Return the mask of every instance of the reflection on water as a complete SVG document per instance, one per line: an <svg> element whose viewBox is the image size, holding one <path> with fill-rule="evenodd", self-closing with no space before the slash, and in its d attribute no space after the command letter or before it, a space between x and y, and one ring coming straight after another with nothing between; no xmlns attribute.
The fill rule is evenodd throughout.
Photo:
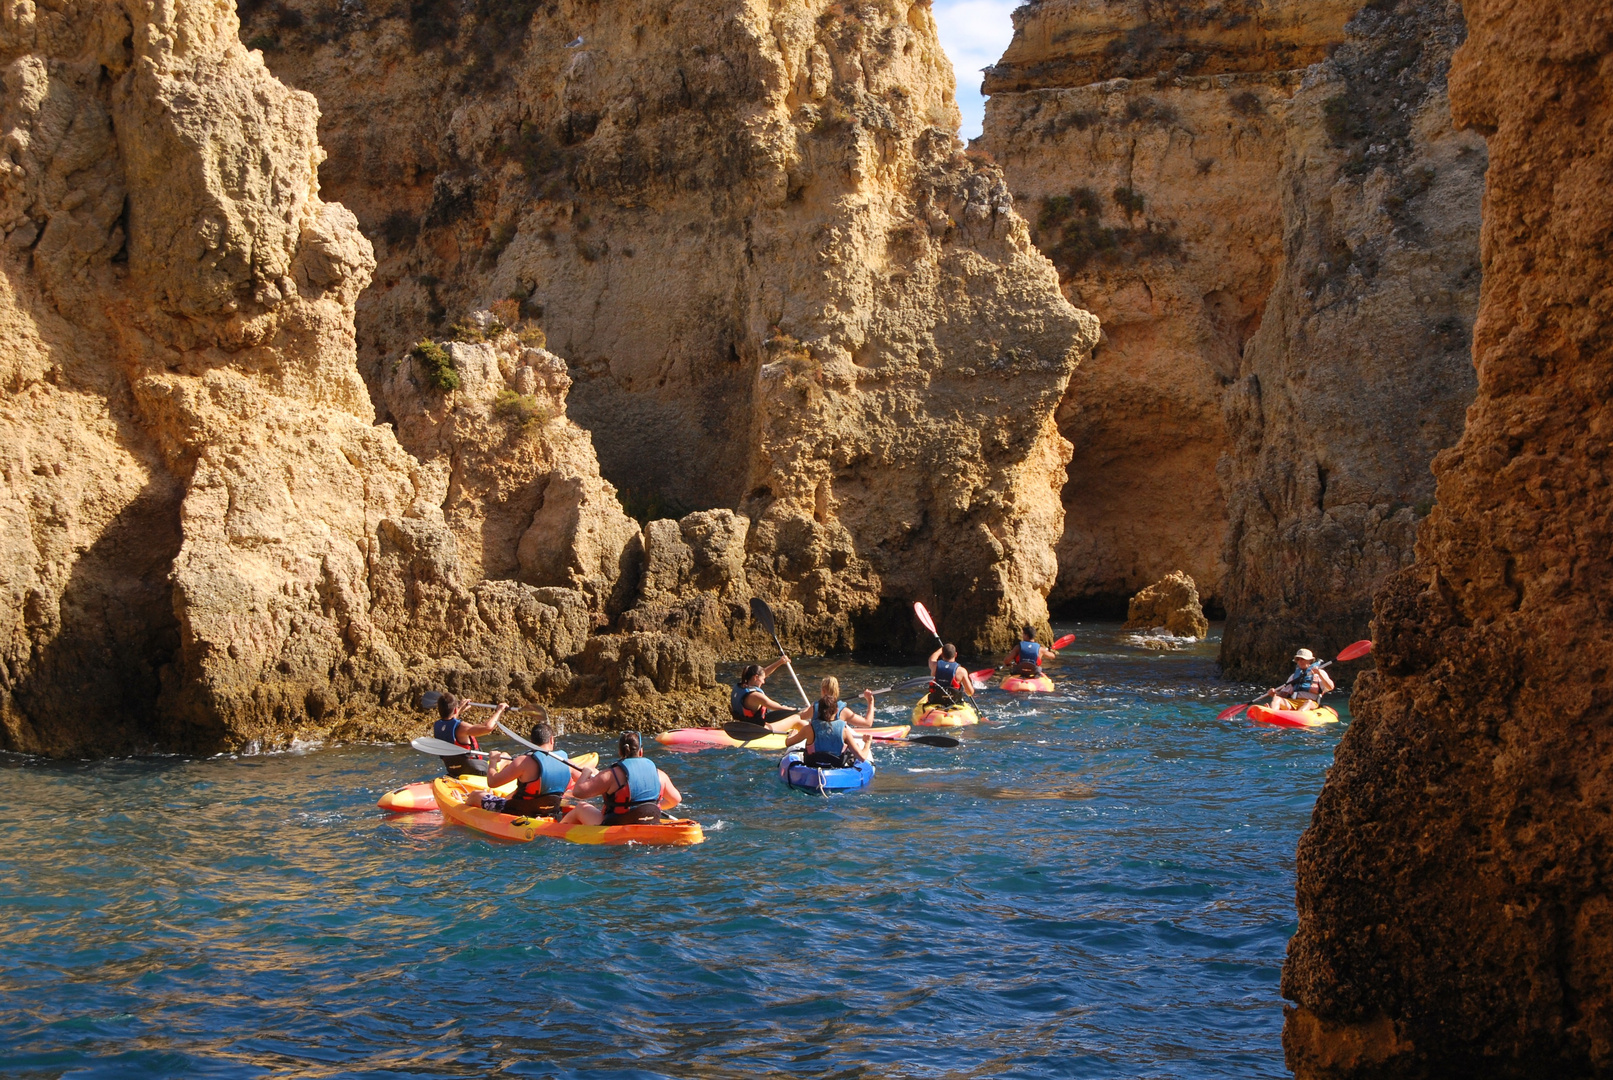
<svg viewBox="0 0 1613 1080"><path fill-rule="evenodd" d="M1053 669L1061 689L1033 699L986 698L991 723L961 731L962 749L879 746L873 790L827 800L782 788L773 757L741 750L661 756L709 837L694 849L593 848L547 841L503 846L443 825L436 814L389 818L373 808L382 792L432 773L432 762L404 747L340 747L252 758L156 759L63 765L11 760L0 771L0 1073L8 1077L509 1076L1282 1076L1278 974L1292 920L1293 851L1341 729L1278 731L1213 720L1217 706L1248 696L1213 681L1214 643L1163 655L1124 645L1116 627L1086 628ZM848 662L799 664L803 682L833 670L851 693L905 672ZM571 739L574 749L609 751L605 739ZM892 721L912 703L891 700L880 713Z"/></svg>

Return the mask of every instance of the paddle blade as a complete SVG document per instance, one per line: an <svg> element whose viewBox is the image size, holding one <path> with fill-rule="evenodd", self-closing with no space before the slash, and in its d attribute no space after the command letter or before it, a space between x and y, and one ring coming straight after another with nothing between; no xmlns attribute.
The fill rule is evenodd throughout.
<svg viewBox="0 0 1613 1080"><path fill-rule="evenodd" d="M914 607L915 613L921 624L934 636L939 637L936 628L936 624L925 606L922 602L915 602Z"/></svg>
<svg viewBox="0 0 1613 1080"><path fill-rule="evenodd" d="M996 669L994 666L990 668L982 669L970 673L971 679L978 683L988 679L993 675Z"/></svg>
<svg viewBox="0 0 1613 1080"><path fill-rule="evenodd" d="M909 736L905 741L911 743L947 748L961 746L960 740L951 737L935 735L920 735L918 736Z"/></svg>
<svg viewBox="0 0 1613 1080"><path fill-rule="evenodd" d="M1347 662L1364 656L1372 651L1373 643L1369 640L1360 640L1348 646L1340 652L1337 658L1338 662Z"/></svg>
<svg viewBox="0 0 1613 1080"><path fill-rule="evenodd" d="M1241 703L1230 707L1218 713L1216 719L1219 721L1226 721L1238 715L1249 707L1249 703Z"/></svg>
<svg viewBox="0 0 1613 1080"><path fill-rule="evenodd" d="M776 637L776 625L773 612L767 603L761 597L753 597L750 603L750 610L752 618L771 636Z"/></svg>
<svg viewBox="0 0 1613 1080"><path fill-rule="evenodd" d="M931 681L930 677L926 675L912 678L901 682L894 685L891 689L898 691L905 691L927 686Z"/></svg>
<svg viewBox="0 0 1613 1080"><path fill-rule="evenodd" d="M753 739L772 734L766 726L740 721L731 721L723 725L723 731L732 737L740 739Z"/></svg>
<svg viewBox="0 0 1613 1080"><path fill-rule="evenodd" d="M1055 651L1062 649L1074 643L1076 639L1076 635L1072 633L1058 638L1051 644L1051 649Z"/></svg>
<svg viewBox="0 0 1613 1080"><path fill-rule="evenodd" d="M422 737L412 740L411 745L417 751L434 756L449 757L464 755L477 758L486 757L485 752L473 751L446 741L428 737Z"/></svg>
<svg viewBox="0 0 1613 1080"><path fill-rule="evenodd" d="M420 696L419 703L419 708L426 710L434 709L442 697L442 693L435 691L427 691Z"/></svg>

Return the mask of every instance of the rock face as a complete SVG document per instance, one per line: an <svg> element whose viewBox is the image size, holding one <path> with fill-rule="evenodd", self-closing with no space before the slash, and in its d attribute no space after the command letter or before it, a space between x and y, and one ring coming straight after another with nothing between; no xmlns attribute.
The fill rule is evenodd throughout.
<svg viewBox="0 0 1613 1080"><path fill-rule="evenodd" d="M375 263L352 214L318 197L315 101L277 81L239 41L232 4L201 0L151 8L145 5L15 6L2 19L4 151L0 164L0 320L9 332L0 400L4 432L0 614L5 630L0 710L5 748L59 754L104 753L155 746L205 751L322 733L398 731L419 723L407 710L412 693L434 683L477 693L588 694L589 679L708 697L711 658L630 639L602 651L655 657L650 682L609 663L589 635L626 601L616 584L638 558L639 535L598 473L586 435L563 417L564 377L552 355L486 348L462 352L465 387L449 397L423 390L403 371L386 383L390 411L418 458L375 415L354 359L353 306ZM497 410L501 392L547 411L542 430L514 432ZM515 464L487 460L508 447Z"/></svg>
<svg viewBox="0 0 1613 1080"><path fill-rule="evenodd" d="M1175 571L1137 593L1130 601L1128 615L1123 630L1148 630L1163 628L1173 636L1199 638L1207 636L1209 625L1204 615L1195 583L1191 577L1180 571Z"/></svg>
<svg viewBox="0 0 1613 1080"><path fill-rule="evenodd" d="M353 208L380 251L376 285L359 300L360 364L385 413L384 369L449 313L512 298L571 365L573 415L593 433L603 470L641 521L715 510L732 516L689 525L701 538L651 530L653 598L629 625L657 626L672 611L662 575L714 542L720 568L744 567L744 586L773 600L793 646L822 650L912 634L907 603L926 599L965 649L1005 648L1019 622L1046 623L1068 448L1053 419L1072 372L1097 338L1096 320L1067 304L994 167L960 153L952 80L927 4L693 0L592 5L381 0L335 8L310 0L249 4L244 34L280 76L321 101L325 188ZM730 573L719 593L743 591Z"/></svg>
<svg viewBox="0 0 1613 1080"><path fill-rule="evenodd" d="M1613 642L1613 542L1608 446L1613 427L1613 260L1607 241L1613 228L1613 14L1605 5L1468 0L1469 35L1451 70L1452 105L1457 120L1487 135L1491 160L1484 201L1484 294L1473 333L1479 389L1459 444L1437 458L1438 501L1419 533L1415 565L1393 576L1375 601L1378 671L1358 683L1347 731L1299 852L1299 932L1291 942L1282 991L1297 1003L1284 1029L1289 1065L1302 1077L1605 1075L1613 1066L1613 914L1605 881L1613 835L1609 820L1610 678L1604 658Z"/></svg>
<svg viewBox="0 0 1613 1080"><path fill-rule="evenodd" d="M1272 674L1299 643L1324 648L1362 636L1373 589L1410 558L1414 525L1432 498L1428 461L1455 439L1472 386L1464 351L1476 296L1478 196L1485 159L1481 139L1451 130L1443 83L1449 52L1462 31L1459 11L1440 5L1398 13L1392 5L1187 3L1165 12L1143 3L1042 0L1017 10L1015 42L985 80L990 97L982 145L999 163L1071 299L1101 316L1105 337L1059 407L1060 428L1073 443L1055 601L1124 596L1180 566L1228 613L1222 660L1230 675Z"/></svg>

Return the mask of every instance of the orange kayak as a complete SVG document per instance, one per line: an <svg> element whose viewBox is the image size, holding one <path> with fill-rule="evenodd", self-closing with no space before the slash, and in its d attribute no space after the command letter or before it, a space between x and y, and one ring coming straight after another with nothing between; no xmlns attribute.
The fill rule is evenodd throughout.
<svg viewBox="0 0 1613 1080"><path fill-rule="evenodd" d="M1004 677L1001 683L1001 689L1010 692L1051 692L1054 688L1054 684L1050 677L1044 676L1028 676L1010 675Z"/></svg>
<svg viewBox="0 0 1613 1080"><path fill-rule="evenodd" d="M393 813L414 812L433 812L439 810L432 788L432 781L422 781L395 789L384 794L377 803L380 809ZM581 766L593 766L597 764L599 754L591 752L572 756L571 761ZM465 784L482 792L487 791L485 777L473 775L459 777ZM513 793L516 784L512 782L494 790L494 794L507 796Z"/></svg>
<svg viewBox="0 0 1613 1080"><path fill-rule="evenodd" d="M456 779L444 776L434 780L432 787L439 808L448 821L497 839L525 842L544 836L585 844L693 845L704 841L703 830L697 822L681 819L667 819L657 823L625 825L596 825L564 824L551 819L508 815L482 809L478 803L483 791Z"/></svg>
<svg viewBox="0 0 1613 1080"><path fill-rule="evenodd" d="M1275 710L1262 705L1249 706L1248 715L1252 721L1270 726L1290 728L1312 728L1339 722L1339 717L1335 710L1324 706L1314 710L1299 711L1291 710Z"/></svg>

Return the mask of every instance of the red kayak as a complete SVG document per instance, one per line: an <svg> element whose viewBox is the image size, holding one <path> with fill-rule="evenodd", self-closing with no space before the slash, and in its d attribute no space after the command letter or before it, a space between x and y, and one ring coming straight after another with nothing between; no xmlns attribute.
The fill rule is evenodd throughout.
<svg viewBox="0 0 1613 1080"><path fill-rule="evenodd" d="M1323 706L1313 710L1298 711L1272 709L1262 705L1251 705L1248 710L1249 718L1254 722L1270 726L1288 728L1313 728L1340 721L1338 715L1332 708Z"/></svg>

